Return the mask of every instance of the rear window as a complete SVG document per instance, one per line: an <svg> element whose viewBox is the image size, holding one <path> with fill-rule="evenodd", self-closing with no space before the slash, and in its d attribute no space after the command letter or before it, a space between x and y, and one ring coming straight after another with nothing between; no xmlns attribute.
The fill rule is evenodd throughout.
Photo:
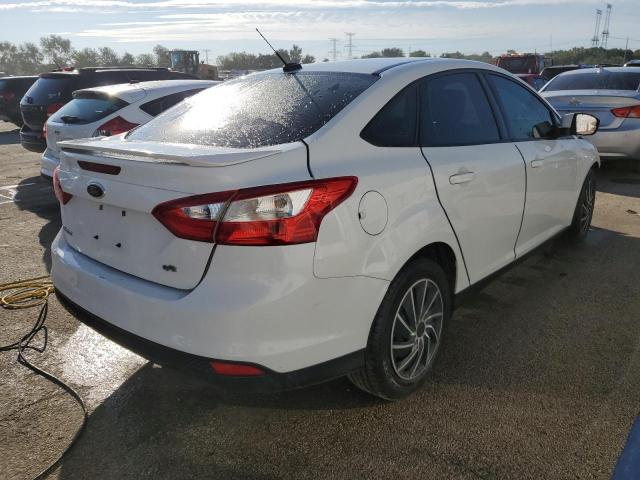
<svg viewBox="0 0 640 480"><path fill-rule="evenodd" d="M123 100L113 97L105 97L101 98L77 98L72 100L51 116L50 120L55 123L86 124L92 123L105 117L119 110L128 104Z"/></svg>
<svg viewBox="0 0 640 480"><path fill-rule="evenodd" d="M39 78L24 95L33 98L33 105L47 105L53 103L64 102L70 99L73 91L79 88L79 81L76 75L69 75L62 77Z"/></svg>
<svg viewBox="0 0 640 480"><path fill-rule="evenodd" d="M127 137L132 140L148 140L169 143L180 143L241 148L249 148L287 143L301 140L318 130L375 81L377 77L365 74L326 72L299 72L295 74L278 73L253 75L214 86L164 112L155 119L131 132Z"/></svg>
<svg viewBox="0 0 640 480"><path fill-rule="evenodd" d="M556 76L545 88L545 91L578 90L629 90L633 91L637 90L640 85L640 72L610 72L603 70L599 72L580 73Z"/></svg>

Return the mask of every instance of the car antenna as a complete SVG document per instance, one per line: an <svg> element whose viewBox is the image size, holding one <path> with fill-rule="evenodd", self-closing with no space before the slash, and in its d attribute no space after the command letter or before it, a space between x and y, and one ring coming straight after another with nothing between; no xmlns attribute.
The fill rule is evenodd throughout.
<svg viewBox="0 0 640 480"><path fill-rule="evenodd" d="M257 32L274 52L278 58L282 61L283 65L283 71L288 73L289 72L293 72L301 69L302 67L301 63L291 62L286 62L279 52L275 49L259 30L257 27L256 30Z"/></svg>

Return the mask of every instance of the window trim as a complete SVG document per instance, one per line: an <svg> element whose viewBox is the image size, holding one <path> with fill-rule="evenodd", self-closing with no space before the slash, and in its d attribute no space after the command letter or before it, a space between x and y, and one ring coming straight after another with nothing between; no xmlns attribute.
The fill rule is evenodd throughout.
<svg viewBox="0 0 640 480"><path fill-rule="evenodd" d="M469 73L474 74L478 81L489 105L495 121L498 132L499 139L491 142L481 142L459 143L448 145L428 145L419 138L419 144L421 148L445 148L465 146L490 145L512 142L509 137L505 122L501 111L495 103L491 93L488 89L482 74L486 71L485 69L464 68L460 69L454 69L436 73L421 78L424 84L419 89L419 96L418 101L421 102L421 93L423 88L428 88L428 84L432 81L439 78L463 73ZM422 119L419 117L419 132L422 132L421 123ZM418 111L418 116L420 113L421 109L419 104Z"/></svg>
<svg viewBox="0 0 640 480"><path fill-rule="evenodd" d="M528 84L522 85L516 80L499 72L488 71L483 73L484 79L499 109L508 134L509 141L513 143L529 142L534 141L547 141L554 140L559 137L550 138L552 137L536 138L516 139L506 120L506 109L497 93L488 76L493 75L497 77L505 79L513 83L531 94L538 99L542 105L550 114L553 123L553 127L556 128L559 126L561 119L559 115L554 109L550 108L545 100L532 88Z"/></svg>

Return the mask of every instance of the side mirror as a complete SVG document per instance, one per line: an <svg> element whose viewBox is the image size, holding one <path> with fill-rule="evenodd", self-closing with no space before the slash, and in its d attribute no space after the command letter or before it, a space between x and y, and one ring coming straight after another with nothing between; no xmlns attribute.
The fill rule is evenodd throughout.
<svg viewBox="0 0 640 480"><path fill-rule="evenodd" d="M598 118L592 115L584 113L575 113L564 115L562 119L562 127L572 135L588 136L593 135L597 132L600 122Z"/></svg>

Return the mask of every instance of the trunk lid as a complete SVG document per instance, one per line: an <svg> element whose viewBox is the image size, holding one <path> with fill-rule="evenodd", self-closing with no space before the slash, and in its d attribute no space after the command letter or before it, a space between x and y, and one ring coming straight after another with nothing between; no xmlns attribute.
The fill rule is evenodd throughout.
<svg viewBox="0 0 640 480"><path fill-rule="evenodd" d="M610 111L615 108L630 106L640 104L637 92L621 90L564 90L562 91L556 91L544 92L545 99L562 115L572 113L588 113L597 117L600 121L600 129L614 129L619 127L623 123L624 118L615 117Z"/></svg>
<svg viewBox="0 0 640 480"><path fill-rule="evenodd" d="M128 142L118 137L62 142L60 182L64 190L74 196L61 208L63 229L66 240L73 248L93 259L118 270L163 285L186 290L195 288L208 268L214 244L178 238L163 226L151 213L154 207L163 202L198 194L217 192L267 184L309 179L306 163L306 149L302 143L298 143L254 149L233 149L184 145L170 145L148 142ZM89 170L85 162L120 168L116 175ZM89 194L88 185L97 185L104 194L97 198Z"/></svg>

